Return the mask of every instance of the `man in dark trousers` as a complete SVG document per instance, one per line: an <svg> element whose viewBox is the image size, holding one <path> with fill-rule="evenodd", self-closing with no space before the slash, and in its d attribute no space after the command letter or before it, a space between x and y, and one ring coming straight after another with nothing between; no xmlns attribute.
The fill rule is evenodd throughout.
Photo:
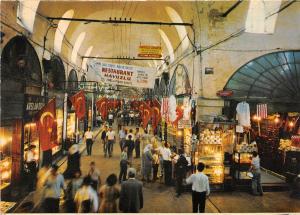
<svg viewBox="0 0 300 215"><path fill-rule="evenodd" d="M135 178L136 174L136 170L133 168L129 168L128 171L128 175L129 179L127 181L123 182L122 182L120 195L119 204L119 208L122 212L129 213L138 213L141 208L142 210L143 206L143 192L142 188L143 186L141 182L136 179Z"/></svg>
<svg viewBox="0 0 300 215"><path fill-rule="evenodd" d="M182 191L182 187L183 179L185 178L188 164L188 162L183 154L183 150L181 149L178 150L179 155L179 159L178 159L176 164L175 165L176 183L176 190L177 194L176 197L178 197L180 196Z"/></svg>
<svg viewBox="0 0 300 215"><path fill-rule="evenodd" d="M197 212L204 213L205 211L205 205L206 197L209 196L210 192L209 181L207 176L203 173L201 172L204 170L205 166L204 164L200 162L197 167L198 172L193 174L188 178L186 180L187 184L192 184L192 199L193 209L193 213L199 213Z"/></svg>
<svg viewBox="0 0 300 215"><path fill-rule="evenodd" d="M106 142L107 144L106 138L106 134L108 130L108 128L109 127L105 126L101 134L101 139L103 146L103 153L106 154Z"/></svg>

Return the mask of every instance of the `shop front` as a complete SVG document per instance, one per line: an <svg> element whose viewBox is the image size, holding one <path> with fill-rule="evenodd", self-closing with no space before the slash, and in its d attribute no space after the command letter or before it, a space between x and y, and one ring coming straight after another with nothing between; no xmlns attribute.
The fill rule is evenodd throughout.
<svg viewBox="0 0 300 215"><path fill-rule="evenodd" d="M1 125L0 129L1 135L1 159L0 163L1 175L0 185L1 189L1 198L5 197L6 192L6 188L15 187L9 185L16 185L24 179L25 169L24 160L29 146L34 147L34 156L37 161L38 165L40 165L41 156L38 135L34 116L37 111L43 107L44 103L44 99L41 95L42 83L42 73L38 57L34 49L24 36L16 36L9 41L4 47L1 56L1 63L2 67L1 76Z"/></svg>

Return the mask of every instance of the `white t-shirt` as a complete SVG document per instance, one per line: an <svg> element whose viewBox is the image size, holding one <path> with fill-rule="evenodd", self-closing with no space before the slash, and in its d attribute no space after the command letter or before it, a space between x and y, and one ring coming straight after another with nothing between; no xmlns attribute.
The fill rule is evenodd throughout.
<svg viewBox="0 0 300 215"><path fill-rule="evenodd" d="M85 134L85 138L88 139L93 139L93 132L91 131L86 131Z"/></svg>
<svg viewBox="0 0 300 215"><path fill-rule="evenodd" d="M130 139L134 141L135 141L135 135L132 133L128 133L126 137L126 140L129 140L129 136L130 134L132 138Z"/></svg>
<svg viewBox="0 0 300 215"><path fill-rule="evenodd" d="M171 150L168 148L163 147L160 152L163 158L163 160L171 161Z"/></svg>
<svg viewBox="0 0 300 215"><path fill-rule="evenodd" d="M114 140L115 138L115 132L113 131L108 131L106 134L106 135L109 141L110 140Z"/></svg>
<svg viewBox="0 0 300 215"><path fill-rule="evenodd" d="M113 115L111 114L109 114L108 118L111 119L113 119Z"/></svg>
<svg viewBox="0 0 300 215"><path fill-rule="evenodd" d="M188 178L186 180L187 184L192 184L192 190L198 192L206 192L207 197L210 193L209 181L207 176L201 172L197 172L199 173L193 174Z"/></svg>
<svg viewBox="0 0 300 215"><path fill-rule="evenodd" d="M240 104L239 102L236 108L237 114L237 118L240 125L245 126L250 126L250 108L248 103L244 102L240 102Z"/></svg>

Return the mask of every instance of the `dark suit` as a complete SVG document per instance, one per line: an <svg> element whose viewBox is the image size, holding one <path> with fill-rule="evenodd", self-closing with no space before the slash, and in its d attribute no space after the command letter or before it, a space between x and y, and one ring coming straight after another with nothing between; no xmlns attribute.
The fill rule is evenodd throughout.
<svg viewBox="0 0 300 215"><path fill-rule="evenodd" d="M181 194L183 189L182 188L183 179L184 179L186 175L187 165L188 167L188 162L184 156L182 155L180 155L180 156L176 164L175 164L176 182L176 191L179 196Z"/></svg>
<svg viewBox="0 0 300 215"><path fill-rule="evenodd" d="M121 188L119 204L119 209L123 212L128 212L135 213L139 212L139 210L143 208L143 198L142 183L139 181L135 179L128 179L128 180L122 183Z"/></svg>

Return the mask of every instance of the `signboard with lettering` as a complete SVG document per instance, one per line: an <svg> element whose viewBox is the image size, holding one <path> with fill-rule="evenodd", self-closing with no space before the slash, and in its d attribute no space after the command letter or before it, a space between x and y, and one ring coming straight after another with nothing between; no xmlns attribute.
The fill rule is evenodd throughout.
<svg viewBox="0 0 300 215"><path fill-rule="evenodd" d="M42 106L43 108L45 104L44 101L44 97L40 96L29 95L25 95L24 110L24 119L29 120L31 120L40 109L42 109Z"/></svg>
<svg viewBox="0 0 300 215"><path fill-rule="evenodd" d="M162 56L162 50L161 46L142 45L139 46L138 57L158 58L161 58Z"/></svg>
<svg viewBox="0 0 300 215"><path fill-rule="evenodd" d="M154 88L155 78L155 71L153 68L133 66L131 65L125 65L119 64L107 63L96 60L90 60L89 63L89 68L88 79L106 83L107 84L127 86L133 87L146 88Z"/></svg>

